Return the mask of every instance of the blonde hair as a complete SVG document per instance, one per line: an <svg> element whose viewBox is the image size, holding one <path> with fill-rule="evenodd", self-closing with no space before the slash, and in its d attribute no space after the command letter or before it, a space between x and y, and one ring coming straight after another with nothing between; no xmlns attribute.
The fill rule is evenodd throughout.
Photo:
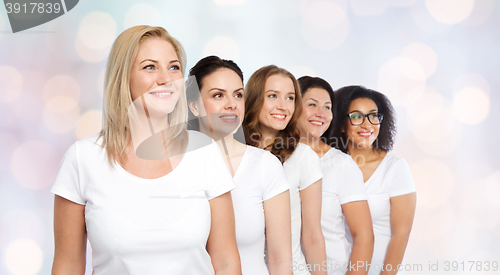
<svg viewBox="0 0 500 275"><path fill-rule="evenodd" d="M128 113L128 109L132 102L132 98L130 88L130 80L131 70L139 49L141 43L147 39L156 38L163 39L171 44L175 51L179 60L182 74L184 75L186 60L185 52L181 44L174 38L162 27L153 27L145 25L132 27L122 32L114 42L108 59L104 84L103 127L99 135L102 140L101 146L106 149L108 159L112 165L115 160L115 156L122 159L124 151L130 141L131 135ZM182 92L180 97L172 113L168 114L168 121L170 126L167 132L167 137L182 148L185 148L187 140L186 121L187 123L187 106L186 93Z"/></svg>
<svg viewBox="0 0 500 275"><path fill-rule="evenodd" d="M262 135L260 131L260 126L259 115L264 104L265 94L265 85L268 78L273 75L281 75L290 78L293 83L295 93L294 112L286 128L280 131L274 142L269 145L265 148L278 157L283 164L287 159L292 154L300 140L300 135L297 127L297 123L302 111L302 98L299 84L295 77L288 70L272 65L259 68L249 79L245 88L245 114L243 123L242 123L247 144L256 147L260 147Z"/></svg>

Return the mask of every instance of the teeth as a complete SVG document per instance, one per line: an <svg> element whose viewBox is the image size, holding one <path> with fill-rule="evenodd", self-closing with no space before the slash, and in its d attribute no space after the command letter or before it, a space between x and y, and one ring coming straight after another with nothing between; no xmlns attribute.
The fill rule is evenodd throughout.
<svg viewBox="0 0 500 275"><path fill-rule="evenodd" d="M153 92L150 94L157 95L169 95L173 93L171 92Z"/></svg>
<svg viewBox="0 0 500 275"><path fill-rule="evenodd" d="M219 118L226 119L236 119L236 116L232 115L234 116L222 116Z"/></svg>
<svg viewBox="0 0 500 275"><path fill-rule="evenodd" d="M284 115L274 114L270 115L272 116L279 119L283 119L287 116Z"/></svg>
<svg viewBox="0 0 500 275"><path fill-rule="evenodd" d="M311 121L309 122L315 125L321 126L325 123L321 122L315 121Z"/></svg>
<svg viewBox="0 0 500 275"><path fill-rule="evenodd" d="M367 137L371 135L373 133L369 132L371 133L358 133L359 135Z"/></svg>

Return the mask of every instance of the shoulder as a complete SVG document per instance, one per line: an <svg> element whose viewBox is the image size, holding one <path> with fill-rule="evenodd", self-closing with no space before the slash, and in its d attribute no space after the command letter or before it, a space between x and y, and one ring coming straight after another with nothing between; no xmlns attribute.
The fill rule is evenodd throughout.
<svg viewBox="0 0 500 275"><path fill-rule="evenodd" d="M351 162L355 163L351 156L335 148L331 148L321 159L322 163L332 163L337 165Z"/></svg>
<svg viewBox="0 0 500 275"><path fill-rule="evenodd" d="M99 153L103 151L106 151L101 146L102 142L102 138L99 138L99 134L98 133L84 138L74 143L73 144L68 151L73 150L79 155L82 154L87 155Z"/></svg>
<svg viewBox="0 0 500 275"><path fill-rule="evenodd" d="M388 152L383 161L384 161L387 169L390 170L395 170L399 169L403 167L408 167L408 165L405 159L392 153L393 152Z"/></svg>
<svg viewBox="0 0 500 275"><path fill-rule="evenodd" d="M247 149L246 153L250 163L256 165L260 166L267 170L268 169L272 168L277 167L277 166L282 167L281 163L276 156L271 153L268 151L255 147L248 145L247 144Z"/></svg>

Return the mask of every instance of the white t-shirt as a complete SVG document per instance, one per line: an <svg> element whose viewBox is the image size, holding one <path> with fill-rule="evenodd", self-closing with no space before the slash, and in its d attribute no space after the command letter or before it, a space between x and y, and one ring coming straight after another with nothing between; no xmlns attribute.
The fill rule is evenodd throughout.
<svg viewBox="0 0 500 275"><path fill-rule="evenodd" d="M75 143L69 148L63 159L56 180L50 192L85 206L85 219L88 238L92 247L93 257L92 262L93 274L180 274L214 274L210 257L206 250L206 243L210 232L211 218L209 200L232 190L235 186L216 143L212 143L199 149L185 153L182 160L174 170L165 176L155 179L145 179L132 175L118 164L112 166L107 159L106 151L96 144L97 135L93 135ZM195 140L194 136L202 134L189 131L189 143Z"/></svg>
<svg viewBox="0 0 500 275"><path fill-rule="evenodd" d="M380 274L382 266L384 262L386 251L391 238L390 212L391 208L390 202L390 198L415 192L415 188L410 169L406 161L402 158L388 152L382 161L371 176L365 183L365 188L368 195L368 200L373 226L374 235L375 239L374 244L374 249L369 275L373 275ZM397 273L402 275L402 272Z"/></svg>
<svg viewBox="0 0 500 275"><path fill-rule="evenodd" d="M235 221L236 237L241 261L242 275L268 275L269 271L264 259L265 237L265 220L263 202L285 191L289 190L290 186L286 179L283 168L279 160L269 152L248 145L233 179L236 184L236 188L231 191L235 215Z"/></svg>
<svg viewBox="0 0 500 275"><path fill-rule="evenodd" d="M283 166L285 171L286 177L290 185L291 222L292 234L292 250L294 268L294 275L310 274L305 267L306 267L306 260L301 248L301 231L302 227L301 218L301 206L300 191L308 187L322 178L321 163L318 156L307 144L299 143L293 153L285 162Z"/></svg>
<svg viewBox="0 0 500 275"><path fill-rule="evenodd" d="M341 206L343 204L355 201L366 200L368 198L365 190L362 173L356 164L350 156L332 147L321 159L321 164L323 173L322 188L322 202L321 223L325 241L327 260L327 269L329 275L345 274L347 269L351 251L351 245L346 238L346 232L345 221Z"/></svg>

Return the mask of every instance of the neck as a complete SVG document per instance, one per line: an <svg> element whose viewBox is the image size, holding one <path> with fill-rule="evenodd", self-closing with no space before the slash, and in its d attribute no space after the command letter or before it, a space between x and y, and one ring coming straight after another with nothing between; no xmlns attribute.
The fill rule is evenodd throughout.
<svg viewBox="0 0 500 275"><path fill-rule="evenodd" d="M355 161L358 165L363 164L368 161L372 160L375 157L380 154L379 150L373 147L367 148L359 148L356 145L349 142L348 149L348 153Z"/></svg>
<svg viewBox="0 0 500 275"><path fill-rule="evenodd" d="M260 127L260 131L262 136L259 142L258 147L262 149L266 147L274 142L279 133L279 130L272 129L265 127Z"/></svg>
<svg viewBox="0 0 500 275"><path fill-rule="evenodd" d="M328 151L331 147L324 142L320 137L315 137L308 135L310 134L303 135L301 134L300 138L300 142L301 142L308 145L312 149L321 157ZM302 130L301 133L303 132Z"/></svg>

